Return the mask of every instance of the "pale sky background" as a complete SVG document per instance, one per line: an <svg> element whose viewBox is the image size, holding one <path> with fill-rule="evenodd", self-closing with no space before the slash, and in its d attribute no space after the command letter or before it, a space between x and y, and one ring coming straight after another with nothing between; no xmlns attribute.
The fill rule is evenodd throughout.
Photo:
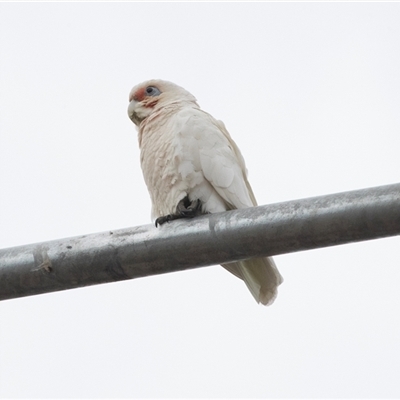
<svg viewBox="0 0 400 400"><path fill-rule="evenodd" d="M130 87L150 78L170 79L195 95L202 108L224 122L246 158L250 181L260 205L400 182L400 3L169 3L52 3L1 3L0 12L0 248L14 246L150 223L150 200L141 174L136 130L126 114ZM400 239L396 237L275 257L285 281L273 306L258 306L242 282L218 266L0 302L0 398L92 397L262 397L266 398L329 397L400 397Z"/></svg>

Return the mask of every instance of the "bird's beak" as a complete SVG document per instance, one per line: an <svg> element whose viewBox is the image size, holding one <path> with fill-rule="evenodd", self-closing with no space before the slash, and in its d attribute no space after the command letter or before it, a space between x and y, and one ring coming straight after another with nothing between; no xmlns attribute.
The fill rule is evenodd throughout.
<svg viewBox="0 0 400 400"><path fill-rule="evenodd" d="M129 105L127 110L129 118L132 119L132 117L135 112L135 108L137 104L137 101L133 100L129 103Z"/></svg>
<svg viewBox="0 0 400 400"><path fill-rule="evenodd" d="M131 119L134 124L138 126L140 124L141 120L137 114L136 109L136 107L138 103L136 100L132 100L129 104L128 109L127 108L129 118Z"/></svg>

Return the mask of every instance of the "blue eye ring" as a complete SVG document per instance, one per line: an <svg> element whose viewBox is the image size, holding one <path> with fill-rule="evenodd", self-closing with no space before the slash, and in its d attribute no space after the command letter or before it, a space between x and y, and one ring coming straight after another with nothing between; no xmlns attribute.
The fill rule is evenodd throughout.
<svg viewBox="0 0 400 400"><path fill-rule="evenodd" d="M147 88L146 86L145 92L147 96L157 96L161 94L161 91L156 87L152 86L148 86Z"/></svg>

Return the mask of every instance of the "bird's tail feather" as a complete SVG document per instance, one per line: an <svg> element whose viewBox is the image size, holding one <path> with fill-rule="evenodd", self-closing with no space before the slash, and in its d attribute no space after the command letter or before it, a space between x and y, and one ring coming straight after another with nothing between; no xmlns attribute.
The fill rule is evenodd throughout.
<svg viewBox="0 0 400 400"><path fill-rule="evenodd" d="M257 302L266 305L272 304L277 295L277 287L284 281L278 270L273 259L269 257L267 258L257 258L221 265L230 272L244 281L253 296Z"/></svg>

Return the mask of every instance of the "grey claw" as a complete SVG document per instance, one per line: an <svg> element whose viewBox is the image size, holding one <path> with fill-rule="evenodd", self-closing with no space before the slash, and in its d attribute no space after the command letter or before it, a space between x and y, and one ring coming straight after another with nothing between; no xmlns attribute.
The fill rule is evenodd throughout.
<svg viewBox="0 0 400 400"><path fill-rule="evenodd" d="M185 218L192 218L201 214L202 214L201 209L201 201L197 199L192 201L189 200L188 195L184 199L180 200L176 208L176 214L169 214L165 216L158 217L155 221L155 226L158 227L158 226L176 219Z"/></svg>

